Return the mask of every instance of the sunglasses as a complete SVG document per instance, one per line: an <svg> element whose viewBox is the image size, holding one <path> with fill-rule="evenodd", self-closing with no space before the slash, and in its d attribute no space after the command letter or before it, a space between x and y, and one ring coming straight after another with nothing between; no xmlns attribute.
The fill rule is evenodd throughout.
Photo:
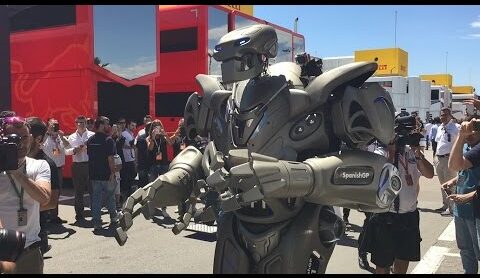
<svg viewBox="0 0 480 278"><path fill-rule="evenodd" d="M78 121L75 123L80 124L86 124L86 122L84 121Z"/></svg>

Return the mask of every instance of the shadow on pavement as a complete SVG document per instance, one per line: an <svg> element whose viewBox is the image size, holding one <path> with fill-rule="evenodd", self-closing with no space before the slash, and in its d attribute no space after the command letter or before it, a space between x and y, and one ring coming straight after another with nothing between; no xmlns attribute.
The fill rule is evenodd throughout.
<svg viewBox="0 0 480 278"><path fill-rule="evenodd" d="M344 234L341 239L337 242L337 245L347 246L357 248L358 246L357 240L352 236L345 234Z"/></svg>
<svg viewBox="0 0 480 278"><path fill-rule="evenodd" d="M439 214L439 212L434 210L435 209L422 208L418 208L419 211L422 212L432 213Z"/></svg>
<svg viewBox="0 0 480 278"><path fill-rule="evenodd" d="M47 227L48 231L48 239L55 240L59 240L68 238L72 235L76 233L76 230L69 228L64 227L66 226L60 225L51 225ZM66 232L66 235L61 237L55 236L52 237L51 235L61 235L65 234Z"/></svg>
<svg viewBox="0 0 480 278"><path fill-rule="evenodd" d="M188 238L199 240L210 242L214 242L217 240L216 233L209 233L197 232L183 237Z"/></svg>

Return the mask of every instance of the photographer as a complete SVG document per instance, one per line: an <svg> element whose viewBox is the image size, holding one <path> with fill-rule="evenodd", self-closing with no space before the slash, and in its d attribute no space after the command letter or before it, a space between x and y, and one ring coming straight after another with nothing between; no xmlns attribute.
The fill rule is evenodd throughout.
<svg viewBox="0 0 480 278"><path fill-rule="evenodd" d="M126 129L121 133L121 137L125 138L122 148L123 157L123 161L122 168L120 172L121 179L120 180L120 186L121 194L124 198L122 199L126 201L126 197L133 193L136 190L133 188L136 175L135 154L135 145L134 147L135 140L134 131L136 128L136 122L132 121L128 121Z"/></svg>
<svg viewBox="0 0 480 278"><path fill-rule="evenodd" d="M66 147L70 147L68 140L64 137L64 133L60 128L58 120L51 118L47 120L47 136L42 135L43 141L42 152L50 158L55 163L56 171L58 174L58 188L54 190L52 189L52 199L54 199L57 204L55 207L48 211L49 219L48 219L50 223L60 224L68 222L61 219L58 215L58 201L63 183L63 168L65 164L65 151ZM52 179L52 185L54 184Z"/></svg>
<svg viewBox="0 0 480 278"><path fill-rule="evenodd" d="M479 211L474 209L474 202L479 187L480 177L480 132L474 129L475 124L479 124L480 120L471 118L470 121L466 121L462 123L459 134L454 143L448 163L449 168L454 171L458 171L458 176L441 185L449 199L454 202L454 217L457 245L460 250L460 254L465 274L476 274L478 270L478 261L480 258L480 253L478 244L477 229L475 222L478 222L480 218Z"/></svg>
<svg viewBox="0 0 480 278"><path fill-rule="evenodd" d="M39 218L40 206L44 206L49 203L51 194L50 175L50 169L48 163L43 160L37 160L26 156L29 151L32 138L30 134L30 127L23 118L14 116L1 118L1 135L4 136L15 134L19 136L17 152L18 164L17 169L4 171L0 172L0 218L5 228L11 230L23 231L26 235L26 241L24 250L17 260L13 273L43 273L43 257L40 248L40 240L39 236L40 228Z"/></svg>
<svg viewBox="0 0 480 278"><path fill-rule="evenodd" d="M367 249L371 254L372 261L376 266L376 274L388 274L393 263L393 272L396 274L404 274L408 271L409 261L420 261L420 244L421 240L419 226L419 213L417 207L419 188L419 180L422 175L428 178L432 178L434 173L433 165L427 161L419 145L419 135L410 133L417 127L408 128L402 127L397 129L400 124L396 128L397 135L395 140L385 148L378 148L375 152L387 157L389 162L397 166L402 180L402 187L400 192L394 203L386 213L374 214L368 224L368 235L365 235L367 242ZM399 129L407 129L408 133L404 130L399 134ZM413 125L416 125L413 117Z"/></svg>

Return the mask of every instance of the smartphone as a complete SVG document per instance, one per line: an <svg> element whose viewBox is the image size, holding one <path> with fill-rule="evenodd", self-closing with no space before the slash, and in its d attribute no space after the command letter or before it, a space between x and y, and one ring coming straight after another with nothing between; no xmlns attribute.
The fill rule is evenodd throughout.
<svg viewBox="0 0 480 278"><path fill-rule="evenodd" d="M444 189L446 188L443 189L448 197L449 196L453 193L452 192L450 188L448 188Z"/></svg>
<svg viewBox="0 0 480 278"><path fill-rule="evenodd" d="M54 123L53 126L53 130L54 132L58 132L60 129L59 127L59 123Z"/></svg>

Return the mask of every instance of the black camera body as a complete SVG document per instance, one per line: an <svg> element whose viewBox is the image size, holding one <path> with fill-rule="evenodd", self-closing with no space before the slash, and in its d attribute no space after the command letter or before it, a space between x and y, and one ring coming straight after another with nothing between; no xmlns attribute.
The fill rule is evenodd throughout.
<svg viewBox="0 0 480 278"><path fill-rule="evenodd" d="M25 233L20 231L8 230L4 229L0 229L0 261L9 261L14 262L19 256L23 250L25 245L26 239Z"/></svg>
<svg viewBox="0 0 480 278"><path fill-rule="evenodd" d="M60 130L59 123L54 123L53 126L53 130L54 132L58 132Z"/></svg>
<svg viewBox="0 0 480 278"><path fill-rule="evenodd" d="M412 133L412 131L416 129L417 125L415 116L400 116L395 119L395 135L396 133L395 140L397 145L400 146L410 145L411 146L419 146L420 140L424 136L418 132Z"/></svg>
<svg viewBox="0 0 480 278"><path fill-rule="evenodd" d="M11 134L7 136L3 135L0 128L0 171L16 170L18 167L18 148L20 141L20 137L15 134Z"/></svg>

